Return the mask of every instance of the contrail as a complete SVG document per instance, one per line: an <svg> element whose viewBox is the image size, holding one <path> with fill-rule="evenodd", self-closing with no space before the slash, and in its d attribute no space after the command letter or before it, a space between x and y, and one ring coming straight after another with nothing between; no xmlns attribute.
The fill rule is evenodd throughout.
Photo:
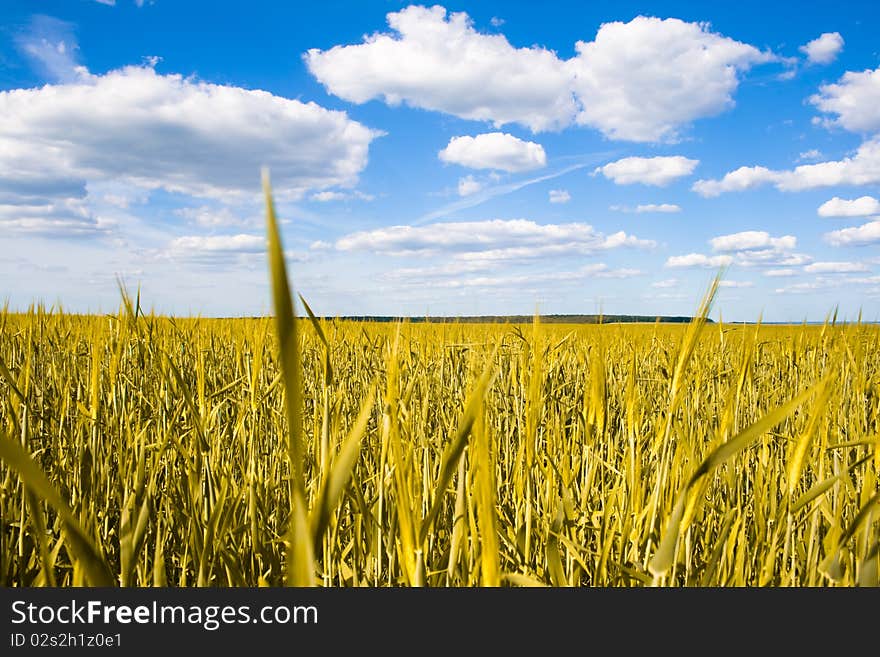
<svg viewBox="0 0 880 657"><path fill-rule="evenodd" d="M556 178L571 172L591 166L614 155L620 151L607 151L591 155L588 160L564 168L556 172L525 180L491 187L428 213L415 220L411 225L416 226L424 224L464 209L479 205L493 198L511 193L530 185Z"/></svg>

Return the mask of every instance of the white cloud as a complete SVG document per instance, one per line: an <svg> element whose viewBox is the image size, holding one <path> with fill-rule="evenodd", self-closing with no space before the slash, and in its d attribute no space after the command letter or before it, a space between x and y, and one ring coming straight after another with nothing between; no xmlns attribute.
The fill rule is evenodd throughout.
<svg viewBox="0 0 880 657"><path fill-rule="evenodd" d="M875 276L859 277L847 277L842 279L845 284L872 285L880 283L880 275L873 275Z"/></svg>
<svg viewBox="0 0 880 657"><path fill-rule="evenodd" d="M641 204L634 207L623 205L613 205L609 206L609 210L628 213L676 213L681 211L681 207L675 204L661 203L663 204Z"/></svg>
<svg viewBox="0 0 880 657"><path fill-rule="evenodd" d="M671 279L666 279L652 283L650 287L661 289L665 289L677 287L679 283L678 279L673 278Z"/></svg>
<svg viewBox="0 0 880 657"><path fill-rule="evenodd" d="M797 191L835 185L865 185L880 182L880 139L874 138L861 144L855 155L841 160L798 166L792 171L783 171L779 180L776 184L777 188L783 191Z"/></svg>
<svg viewBox="0 0 880 657"><path fill-rule="evenodd" d="M719 282L719 287L726 288L747 288L754 287L754 283L749 281L723 280Z"/></svg>
<svg viewBox="0 0 880 657"><path fill-rule="evenodd" d="M692 190L705 197L715 197L725 192L740 191L761 185L765 183L775 181L778 177L777 173L761 166L750 167L744 166L726 174L721 180L698 180L692 185Z"/></svg>
<svg viewBox="0 0 880 657"><path fill-rule="evenodd" d="M415 107L443 112L467 119L490 121L497 127L517 122L536 131L558 129L569 124L577 109L571 93L569 76L562 63L553 52L540 47L515 48L501 34L483 34L476 31L466 13L447 13L443 7L410 6L400 11L387 14L387 21L394 33L376 33L366 36L362 44L334 47L325 51L311 49L303 56L310 71L332 94L355 103L364 103L377 97L393 107L404 102Z"/></svg>
<svg viewBox="0 0 880 657"><path fill-rule="evenodd" d="M78 47L73 24L45 15L38 14L33 16L26 30L13 38L16 48L44 75L51 80L64 82L75 81L79 76L82 70L78 62Z"/></svg>
<svg viewBox="0 0 880 657"><path fill-rule="evenodd" d="M787 293L796 294L805 294L815 292L820 290L839 289L846 286L857 285L874 285L880 281L880 276L855 277L851 276L817 276L812 281L797 283L781 288L774 289L777 294L783 294Z"/></svg>
<svg viewBox="0 0 880 657"><path fill-rule="evenodd" d="M797 73L797 58L779 58L786 68L787 69L777 75L776 79L784 81L790 80L796 77Z"/></svg>
<svg viewBox="0 0 880 657"><path fill-rule="evenodd" d="M675 204L661 203L663 204L647 204L637 205L634 211L636 213L677 213L681 211L681 207Z"/></svg>
<svg viewBox="0 0 880 657"><path fill-rule="evenodd" d="M209 206L182 208L175 211L175 214L198 225L206 227L213 227L243 225L246 223L232 212L229 208L225 207L216 208Z"/></svg>
<svg viewBox="0 0 880 657"><path fill-rule="evenodd" d="M762 231L745 231L713 238L709 242L714 251L720 251L724 252L754 250L759 249L769 249L790 250L795 248L797 240L794 236L788 235L780 237L772 237L769 233Z"/></svg>
<svg viewBox="0 0 880 657"><path fill-rule="evenodd" d="M326 191L316 192L309 196L310 200L320 202L329 202L343 200L348 197L345 193L338 191L324 190Z"/></svg>
<svg viewBox="0 0 880 657"><path fill-rule="evenodd" d="M469 168L502 170L509 172L520 172L532 170L546 166L546 155L542 146L534 142L524 141L506 133L494 132L475 136L461 136L452 138L447 146L437 154L443 162L458 164Z"/></svg>
<svg viewBox="0 0 880 657"><path fill-rule="evenodd" d="M717 252L730 253L733 257L732 262L743 267L788 267L804 265L811 262L812 258L805 254L793 252L797 245L796 237L789 235L775 237L764 231L743 231L737 233L719 236L709 240L712 249Z"/></svg>
<svg viewBox="0 0 880 657"><path fill-rule="evenodd" d="M805 54L809 62L815 64L827 64L833 62L843 47L844 41L841 35L837 32L832 32L822 34L817 38L800 47L799 50Z"/></svg>
<svg viewBox="0 0 880 657"><path fill-rule="evenodd" d="M854 246L880 243L880 220L870 222L857 227L850 227L830 232L823 235L823 239L830 244L834 246Z"/></svg>
<svg viewBox="0 0 880 657"><path fill-rule="evenodd" d="M647 295L643 295L643 299L650 302L656 302L661 301L665 303L671 300L689 299L690 295L680 292L653 292Z"/></svg>
<svg viewBox="0 0 880 657"><path fill-rule="evenodd" d="M568 202L571 200L571 196L568 191L563 189L557 190L549 190L549 202L556 204L563 204Z"/></svg>
<svg viewBox="0 0 880 657"><path fill-rule="evenodd" d="M479 33L466 13L448 13L443 7L412 6L386 15L392 32L367 35L361 44L336 46L327 50L311 49L303 56L309 70L332 94L359 104L379 97L391 106L403 103L464 118L492 122L496 128L513 122L529 127L533 132L564 128L574 123L594 127L610 138L637 141L675 141L681 128L694 120L719 113L732 106L740 75L756 64L778 59L749 45L710 32L707 24L639 16L627 23L614 22L601 25L593 42L576 41L574 58L561 61L554 52L538 46L514 48L503 35Z"/></svg>
<svg viewBox="0 0 880 657"><path fill-rule="evenodd" d="M797 271L793 269L787 268L781 269L773 269L765 271L764 275L768 277L791 277L797 275Z"/></svg>
<svg viewBox="0 0 880 657"><path fill-rule="evenodd" d="M394 226L353 233L338 239L335 245L339 251L369 251L396 256L452 253L455 259L475 261L484 260L498 261L533 258L556 255L586 254L626 246L646 248L654 246L654 242L637 238L622 231L606 236L587 224L580 223L558 224L540 224L524 219L505 220L497 219L484 221L436 223L422 226Z"/></svg>
<svg viewBox="0 0 880 657"><path fill-rule="evenodd" d="M865 272L870 270L864 263L844 262L815 262L804 267L804 271L808 273L824 274L835 273L844 273Z"/></svg>
<svg viewBox="0 0 880 657"><path fill-rule="evenodd" d="M453 277L476 272L481 272L491 268L494 263L487 261L477 261L447 260L443 264L423 267L409 267L396 269L381 275L382 280L408 282L412 283L441 278Z"/></svg>
<svg viewBox="0 0 880 657"><path fill-rule="evenodd" d="M522 274L488 275L469 277L463 275L477 270L451 266L403 269L390 272L384 278L390 280L421 287L427 282L433 288L512 287L522 288L544 283L571 283L590 278L620 279L643 275L638 269L612 269L602 262L585 266L573 271L541 272Z"/></svg>
<svg viewBox="0 0 880 657"><path fill-rule="evenodd" d="M471 174L458 180L458 194L461 196L468 196L482 190L484 186L483 183L475 179Z"/></svg>
<svg viewBox="0 0 880 657"><path fill-rule="evenodd" d="M728 173L721 180L697 180L691 188L704 197L715 197L725 192L745 190L767 184L772 184L781 191L797 191L837 185L864 185L880 183L880 137L875 137L862 143L854 155L840 160L798 166L792 170L775 171L761 166L743 167Z"/></svg>
<svg viewBox="0 0 880 657"><path fill-rule="evenodd" d="M875 132L880 130L880 112L876 111L880 103L880 66L876 69L859 72L847 71L837 83L820 86L819 93L810 97L810 102L822 112L828 114L836 114L836 118L828 120L829 124L838 125L850 131L861 133Z"/></svg>
<svg viewBox="0 0 880 657"><path fill-rule="evenodd" d="M826 284L819 282L807 282L803 283L798 283L782 288L777 288L773 291L777 294L804 294L814 292L814 291L828 287Z"/></svg>
<svg viewBox="0 0 880 657"><path fill-rule="evenodd" d="M234 235L215 235L211 236L191 235L175 238L167 246L165 250L154 254L158 260L169 259L179 261L187 261L205 266L254 265L265 257L266 249L265 235L236 234ZM307 259L307 255L287 249L284 254L287 262L300 262Z"/></svg>
<svg viewBox="0 0 880 657"><path fill-rule="evenodd" d="M501 264L513 262L521 262L539 259L591 254L597 251L623 247L650 248L656 244L649 240L642 240L621 231L603 238L599 237L593 244L586 244L576 240L532 246L516 246L455 253L451 256L456 262L467 262L482 269Z"/></svg>
<svg viewBox="0 0 880 657"><path fill-rule="evenodd" d="M652 240L645 240L637 238L622 231L619 231L608 236L603 243L603 248L616 248L622 246L629 246L643 248L653 248L657 244Z"/></svg>
<svg viewBox="0 0 880 657"><path fill-rule="evenodd" d="M501 18L493 16L490 20L490 24L495 27L499 27L505 23L505 20Z"/></svg>
<svg viewBox="0 0 880 657"><path fill-rule="evenodd" d="M94 214L84 199L70 198L23 198L21 199L9 199L17 202L8 203L0 200L0 229L5 233L42 234L54 237L81 237L96 236L105 232L109 227L107 223Z"/></svg>
<svg viewBox="0 0 880 657"><path fill-rule="evenodd" d="M367 163L369 143L379 134L348 118L346 114L264 92L200 82L177 75L159 75L149 67L129 67L96 76L82 70L77 82L0 92L0 171L0 195L46 195L82 198L86 183L113 181L148 190L160 189L201 197L228 199L253 198L258 193L260 165L270 166L274 191L279 198L294 198L311 189L337 185L353 185Z"/></svg>
<svg viewBox="0 0 880 657"><path fill-rule="evenodd" d="M638 183L657 186L665 186L680 177L690 175L699 163L699 161L681 156L659 156L650 158L640 157L627 157L596 168L594 174L601 173L607 178L620 185Z"/></svg>
<svg viewBox="0 0 880 657"><path fill-rule="evenodd" d="M867 195L851 200L843 199L836 196L822 204L817 211L819 216L828 217L847 217L864 216L880 214L880 201L873 197Z"/></svg>
<svg viewBox="0 0 880 657"><path fill-rule="evenodd" d="M639 16L627 23L617 22L602 24L593 42L578 41L575 46L578 55L566 63L574 78L573 86L582 106L576 120L580 124L596 127L607 137L632 141L676 141L682 126L700 118L716 115L733 106L733 95L738 86L739 74L756 64L772 60L773 56L759 51L754 47L711 32L706 23L689 23L673 18L667 19Z"/></svg>
<svg viewBox="0 0 880 657"><path fill-rule="evenodd" d="M104 194L101 198L103 202L119 208L126 209L131 205L133 199L125 195L115 194Z"/></svg>
<svg viewBox="0 0 880 657"><path fill-rule="evenodd" d="M169 250L174 253L186 255L244 253L261 253L265 251L266 247L265 237L258 235L239 234L235 235L211 236L184 236L176 238L169 244Z"/></svg>
<svg viewBox="0 0 880 657"><path fill-rule="evenodd" d="M672 256L668 258L664 266L670 268L717 268L730 265L733 261L733 257L728 255L707 256L703 254L692 253L686 255L676 256Z"/></svg>
<svg viewBox="0 0 880 657"><path fill-rule="evenodd" d="M817 149L811 149L799 153L797 160L800 161L813 161L821 159L824 155Z"/></svg>
<svg viewBox="0 0 880 657"><path fill-rule="evenodd" d="M344 192L336 190L324 190L310 195L309 200L317 202L326 202L345 201L355 199L367 201L375 200L375 196L355 190L351 192Z"/></svg>
<svg viewBox="0 0 880 657"><path fill-rule="evenodd" d="M736 252L735 256L737 264L746 267L788 267L804 265L812 261L812 257L801 253L793 253L777 248L768 248L766 249L748 250Z"/></svg>
<svg viewBox="0 0 880 657"><path fill-rule="evenodd" d="M732 250L732 252L712 256L696 253L678 256L673 256L667 259L664 267L677 268L717 268L734 264L744 267L787 267L804 265L810 262L811 258L805 254L791 253L781 248L776 247L752 249L745 246L747 242L743 241L744 250ZM734 240L730 240L729 246L735 246Z"/></svg>
<svg viewBox="0 0 880 657"><path fill-rule="evenodd" d="M431 211L417 218L412 224L417 225L422 225L438 219L445 218L466 209L479 205L499 196L507 195L525 187L557 178L573 171L584 168L589 165L585 163L578 163L561 169L554 172L522 180L487 186L482 191L467 197L460 198L453 202ZM487 177L495 183L498 179L494 172L490 172Z"/></svg>

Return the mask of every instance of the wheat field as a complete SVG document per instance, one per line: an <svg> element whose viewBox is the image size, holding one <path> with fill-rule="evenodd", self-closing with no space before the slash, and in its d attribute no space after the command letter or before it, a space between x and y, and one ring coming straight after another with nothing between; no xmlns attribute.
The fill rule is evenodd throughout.
<svg viewBox="0 0 880 657"><path fill-rule="evenodd" d="M528 325L358 322L315 318L312 309L296 319L272 206L267 199L269 258L276 317L259 319L174 318L143 313L138 299L124 293L118 314L83 316L43 307L0 314L0 586L248 586L877 586L880 545L880 326L858 322L784 326L740 325L706 322L719 279L711 284L691 324Z"/></svg>

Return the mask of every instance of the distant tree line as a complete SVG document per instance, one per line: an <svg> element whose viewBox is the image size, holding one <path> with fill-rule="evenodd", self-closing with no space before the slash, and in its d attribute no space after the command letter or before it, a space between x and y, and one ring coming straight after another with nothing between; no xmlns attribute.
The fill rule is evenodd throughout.
<svg viewBox="0 0 880 657"><path fill-rule="evenodd" d="M395 316L338 316L334 319L353 321L382 322L389 322L408 321L414 323L502 323L519 324L530 323L534 320L532 315L482 315L478 316L413 316L409 317ZM552 314L539 316L542 323L583 324L628 323L688 323L694 319L690 316L613 315L581 314ZM713 323L712 319L707 319L707 323Z"/></svg>

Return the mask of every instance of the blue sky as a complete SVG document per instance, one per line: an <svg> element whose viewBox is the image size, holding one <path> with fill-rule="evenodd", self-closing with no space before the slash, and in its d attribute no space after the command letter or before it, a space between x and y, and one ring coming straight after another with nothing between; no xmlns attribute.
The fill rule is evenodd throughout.
<svg viewBox="0 0 880 657"><path fill-rule="evenodd" d="M0 14L0 296L20 310L35 300L77 311L114 311L120 301L116 280L120 276L157 312L232 316L262 314L269 310L260 183L261 166L270 168L293 283L320 315L447 315L569 313L691 314L715 271L728 267L714 316L737 321L820 321L837 305L844 318L880 319L880 48L875 34L880 10L876 3L481 2L416 5L394 2L172 2L168 0L4 0Z"/></svg>

